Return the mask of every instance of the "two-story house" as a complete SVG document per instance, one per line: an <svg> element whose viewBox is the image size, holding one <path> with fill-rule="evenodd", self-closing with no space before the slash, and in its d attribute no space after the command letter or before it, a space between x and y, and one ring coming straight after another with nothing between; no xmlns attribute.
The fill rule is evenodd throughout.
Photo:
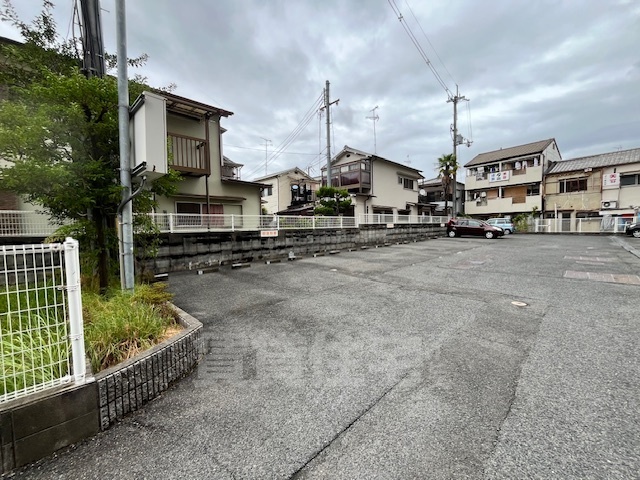
<svg viewBox="0 0 640 480"><path fill-rule="evenodd" d="M264 212L268 214L295 214L302 213L306 210L312 212L316 198L315 193L320 186L320 182L309 175L297 166L286 170L257 178L253 181L266 185L262 192L262 207Z"/></svg>
<svg viewBox="0 0 640 480"><path fill-rule="evenodd" d="M132 163L134 167L142 162L147 164L145 174L152 178L165 173L169 167L180 172L183 176L178 193L169 197L158 198L157 213L261 215L261 190L268 186L260 183L244 181L239 178L239 171L242 165L234 162L223 155L222 135L226 131L221 125L221 120L234 114L226 110L165 92L151 92L145 91L132 105Z"/></svg>
<svg viewBox="0 0 640 480"><path fill-rule="evenodd" d="M577 219L589 218L606 218L618 224L617 230L622 230L624 223L631 223L640 208L640 148L564 160L551 164L545 176L545 217L559 219L558 228L563 230L572 231L576 230ZM600 227L600 223L593 223L592 227Z"/></svg>
<svg viewBox="0 0 640 480"><path fill-rule="evenodd" d="M331 160L331 186L347 190L351 194L354 216L370 214L403 215L418 216L418 181L424 178L419 170L410 167L369 153L346 146ZM325 165L322 169L322 184L326 186L327 168Z"/></svg>
<svg viewBox="0 0 640 480"><path fill-rule="evenodd" d="M465 185L466 191L465 214L486 218L494 216L510 216L522 213L529 213L536 209L541 212L544 210L544 175L550 163L560 161L561 157L555 138L484 153L478 155L465 165L466 171Z"/></svg>

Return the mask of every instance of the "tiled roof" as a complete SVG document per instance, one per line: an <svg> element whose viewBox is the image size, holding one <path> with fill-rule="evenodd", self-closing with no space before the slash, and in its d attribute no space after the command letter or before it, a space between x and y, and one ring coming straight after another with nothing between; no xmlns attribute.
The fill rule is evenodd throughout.
<svg viewBox="0 0 640 480"><path fill-rule="evenodd" d="M468 167L490 163L511 158L515 158L533 154L540 153L552 143L556 140L552 138L518 146L506 148L490 152L482 153L478 155L464 166Z"/></svg>
<svg viewBox="0 0 640 480"><path fill-rule="evenodd" d="M554 163L547 172L547 174L555 174L567 172L583 170L587 168L597 168L636 163L640 163L640 148L588 156L565 160Z"/></svg>
<svg viewBox="0 0 640 480"><path fill-rule="evenodd" d="M310 176L308 174L298 167L294 167L288 169L263 176L255 178L254 181L259 181L285 175L292 173L296 173L304 176L310 178L308 179L315 180Z"/></svg>
<svg viewBox="0 0 640 480"><path fill-rule="evenodd" d="M371 154L345 145L343 149L331 160L333 164L339 156L344 152L349 153L353 153L367 157L373 160L376 159L381 160L400 167L410 170L414 171L420 178L424 178L421 173L422 171L401 163L390 160L379 156L375 154ZM326 171L326 166L321 169Z"/></svg>

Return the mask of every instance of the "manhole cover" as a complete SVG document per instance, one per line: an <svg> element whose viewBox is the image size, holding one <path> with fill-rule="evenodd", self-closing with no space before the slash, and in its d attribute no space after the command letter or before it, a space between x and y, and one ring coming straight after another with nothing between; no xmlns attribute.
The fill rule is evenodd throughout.
<svg viewBox="0 0 640 480"><path fill-rule="evenodd" d="M524 302L518 301L511 301L512 305L520 307L524 307L529 305L528 304Z"/></svg>

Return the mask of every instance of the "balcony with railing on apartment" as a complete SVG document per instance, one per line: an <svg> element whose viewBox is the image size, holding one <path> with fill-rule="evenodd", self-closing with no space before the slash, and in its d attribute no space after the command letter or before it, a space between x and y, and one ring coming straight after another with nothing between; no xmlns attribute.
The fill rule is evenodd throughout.
<svg viewBox="0 0 640 480"><path fill-rule="evenodd" d="M337 188L346 189L351 193L369 193L371 190L372 179L370 161L364 160L339 165L331 167L331 186ZM326 187L326 167L322 173L322 185Z"/></svg>
<svg viewBox="0 0 640 480"><path fill-rule="evenodd" d="M192 176L202 176L211 174L208 150L208 146L205 139L173 133L168 133L168 137L170 157L169 161L172 168L177 171L185 175Z"/></svg>
<svg viewBox="0 0 640 480"><path fill-rule="evenodd" d="M534 182L541 182L542 178L543 168L541 165L515 168L511 165L506 165L499 169L494 167L493 171L485 168L484 172L481 168L474 169L470 169L465 179L465 186L466 190L482 189L498 183L509 184L520 184Z"/></svg>

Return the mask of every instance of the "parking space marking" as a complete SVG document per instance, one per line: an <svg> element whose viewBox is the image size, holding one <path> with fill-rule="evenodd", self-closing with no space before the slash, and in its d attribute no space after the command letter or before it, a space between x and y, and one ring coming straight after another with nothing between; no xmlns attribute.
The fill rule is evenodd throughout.
<svg viewBox="0 0 640 480"><path fill-rule="evenodd" d="M585 261L606 262L615 262L616 260L615 258L607 257L603 257L583 256L566 256L563 258L568 260Z"/></svg>
<svg viewBox="0 0 640 480"><path fill-rule="evenodd" d="M627 284L636 285L640 285L640 277L636 275L622 274L600 273L567 270L564 274L564 278L583 279L602 282Z"/></svg>

